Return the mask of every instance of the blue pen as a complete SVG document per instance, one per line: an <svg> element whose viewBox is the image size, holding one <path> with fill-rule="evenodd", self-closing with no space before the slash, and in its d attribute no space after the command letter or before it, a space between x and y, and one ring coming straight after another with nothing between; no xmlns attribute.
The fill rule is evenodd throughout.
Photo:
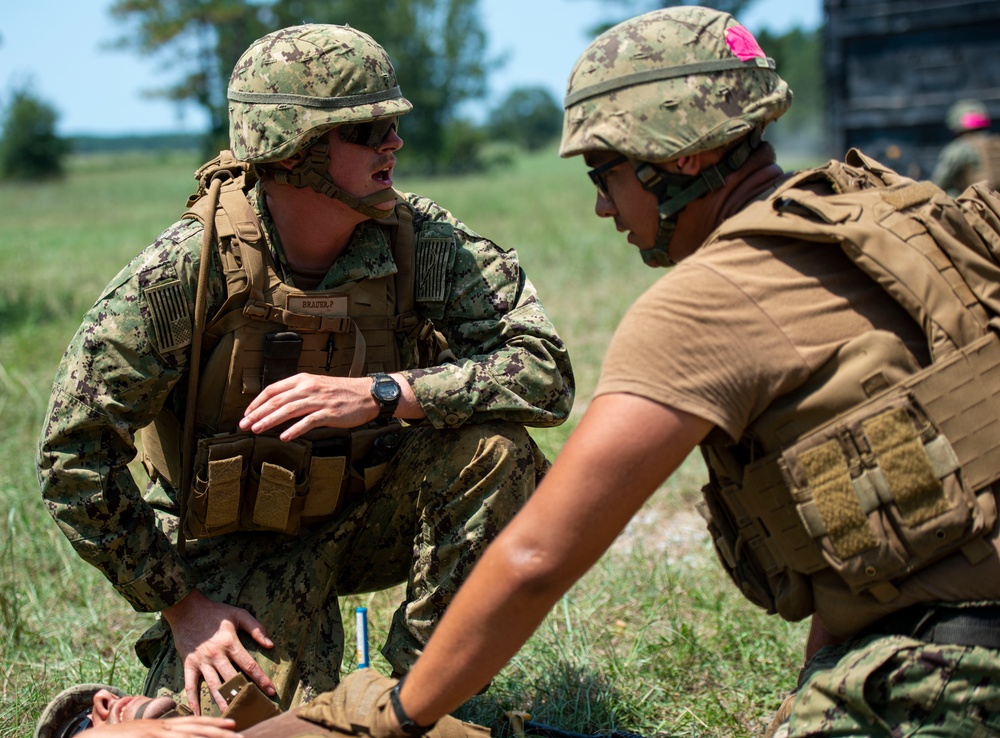
<svg viewBox="0 0 1000 738"><path fill-rule="evenodd" d="M356 636L357 658L357 669L369 667L368 632L367 608L359 606L356 610Z"/></svg>

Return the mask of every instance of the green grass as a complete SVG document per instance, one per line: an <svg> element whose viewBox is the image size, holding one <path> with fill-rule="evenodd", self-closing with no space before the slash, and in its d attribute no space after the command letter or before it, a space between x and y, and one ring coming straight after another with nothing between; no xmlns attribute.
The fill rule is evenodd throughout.
<svg viewBox="0 0 1000 738"><path fill-rule="evenodd" d="M0 186L0 275L0 555L0 738L30 735L40 709L55 692L73 683L96 680L139 691L144 674L130 648L153 616L135 614L100 575L76 556L41 504L34 468L35 446L56 363L84 313L116 271L179 215L194 184L191 174L198 163L187 156L75 159L64 182L26 187ZM587 732L621 730L682 736L748 736L757 734L796 677L805 630L765 615L741 599L718 567L702 529L690 515L704 473L699 459L693 457L650 501L616 545L563 600L485 696L474 698L460 714L489 725L506 709L526 710L538 721ZM398 176L397 186L436 198L483 235L516 250L571 351L580 389L572 420L561 428L533 432L546 454L555 457L593 392L603 354L615 325L634 298L659 275L646 267L610 222L593 217L594 193L580 160L562 161L551 151L518 160L513 168L478 177L426 180ZM355 605L369 606L374 665L386 671L377 653L399 590L343 600L346 622L351 629ZM353 667L353 652L347 653L346 670Z"/></svg>

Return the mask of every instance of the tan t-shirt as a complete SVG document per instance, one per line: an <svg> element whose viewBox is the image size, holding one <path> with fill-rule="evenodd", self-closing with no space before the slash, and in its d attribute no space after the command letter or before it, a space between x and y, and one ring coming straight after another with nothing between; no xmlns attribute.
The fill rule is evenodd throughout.
<svg viewBox="0 0 1000 738"><path fill-rule="evenodd" d="M596 394L623 393L641 396L712 421L732 439L739 439L751 421L779 397L797 388L851 338L875 329L897 332L922 366L929 362L925 338L917 324L872 280L859 269L834 245L761 237L751 241L729 240L707 245L667 273L635 302L623 319L610 345ZM870 596L854 597L830 570L813 579L815 604L827 628L838 635L849 635L890 611L920 601L1000 598L1000 570L996 559L987 559L971 576L967 561L959 553L902 583L902 596L888 607L880 605Z"/></svg>
<svg viewBox="0 0 1000 738"><path fill-rule="evenodd" d="M926 341L921 330L892 299L833 245L814 244L788 239L756 238L753 245L745 241L721 241L704 247L667 273L633 304L613 336L596 394L620 392L640 395L712 421L736 441L748 424L777 398L798 387L853 337L875 329L898 332L921 363L927 363Z"/></svg>

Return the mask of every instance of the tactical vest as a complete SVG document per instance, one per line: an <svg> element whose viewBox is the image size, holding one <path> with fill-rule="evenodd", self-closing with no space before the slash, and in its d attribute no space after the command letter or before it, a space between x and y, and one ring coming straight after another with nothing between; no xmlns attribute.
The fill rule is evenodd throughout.
<svg viewBox="0 0 1000 738"><path fill-rule="evenodd" d="M184 217L196 219L206 226L206 243L212 241L226 281L226 301L200 332L205 355L192 356L192 373L182 390L194 398L192 413L178 412L170 401L151 425L141 430L144 463L152 475L160 475L176 490L189 490L180 500L186 538L206 537L237 531L262 530L296 534L301 526L333 517L349 498L376 484L407 427L398 422L352 429L316 429L288 443L279 439L276 431L258 435L240 431L237 426L251 400L268 384L299 372L352 377L429 365L448 358L447 344L429 319L418 316L414 306L417 299L431 312L443 302L448 263L454 247L454 230L449 224L427 223L416 240L411 207L399 197L393 215L379 223L388 233L398 273L378 279L364 279L327 291L298 291L281 280L259 222L246 196L254 184L251 171L226 153L199 170L200 190L190 198ZM193 429L183 430L177 416L193 418ZM204 276L199 276L199 299L208 291ZM415 296L415 275L424 276ZM203 245L202 265L211 256ZM218 195L209 193L214 180Z"/></svg>
<svg viewBox="0 0 1000 738"><path fill-rule="evenodd" d="M810 576L832 569L855 595L869 594L885 604L897 597L899 581L945 556L956 554L977 562L994 552L988 537L996 521L995 485L1000 476L1000 196L976 186L954 201L931 183L911 181L852 150L844 164L836 162L795 175L766 200L754 203L719 227L711 240L780 236L814 243L817 248L838 247L906 309L927 335L932 364L922 369L897 335L877 330L852 339L799 389L779 399L751 423L738 445L702 444L710 475L700 509L707 519L719 559L749 600L792 621L815 611Z"/></svg>
<svg viewBox="0 0 1000 738"><path fill-rule="evenodd" d="M996 189L1000 188L1000 135L987 132L969 135L968 140L976 152L980 164L969 174L969 181L963 184L963 188L973 183L985 180L991 188Z"/></svg>

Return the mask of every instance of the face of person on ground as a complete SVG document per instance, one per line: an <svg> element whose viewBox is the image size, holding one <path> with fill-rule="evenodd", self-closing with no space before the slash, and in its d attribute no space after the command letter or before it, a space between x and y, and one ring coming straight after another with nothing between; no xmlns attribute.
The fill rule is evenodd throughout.
<svg viewBox="0 0 1000 738"><path fill-rule="evenodd" d="M372 139L372 126L381 122L376 120L373 124L364 123L338 127L329 132L329 165L328 172L334 184L353 196L361 198L392 187L392 175L396 159L395 153L404 145L394 125L386 130L380 142ZM396 203L391 200L375 206L390 212ZM381 130L376 129L374 138L381 136Z"/></svg>
<svg viewBox="0 0 1000 738"><path fill-rule="evenodd" d="M643 188L636 176L632 163L615 152L600 151L586 153L583 158L588 167L598 171L592 178L599 180L595 212L599 217L613 218L618 232L628 232L627 241L642 250L654 247L659 223L656 196Z"/></svg>
<svg viewBox="0 0 1000 738"><path fill-rule="evenodd" d="M106 724L115 724L140 719L154 719L162 716L176 707L176 703L171 699L166 697L151 698L143 696L128 695L120 697L107 690L102 689L94 694L91 721L95 727Z"/></svg>

